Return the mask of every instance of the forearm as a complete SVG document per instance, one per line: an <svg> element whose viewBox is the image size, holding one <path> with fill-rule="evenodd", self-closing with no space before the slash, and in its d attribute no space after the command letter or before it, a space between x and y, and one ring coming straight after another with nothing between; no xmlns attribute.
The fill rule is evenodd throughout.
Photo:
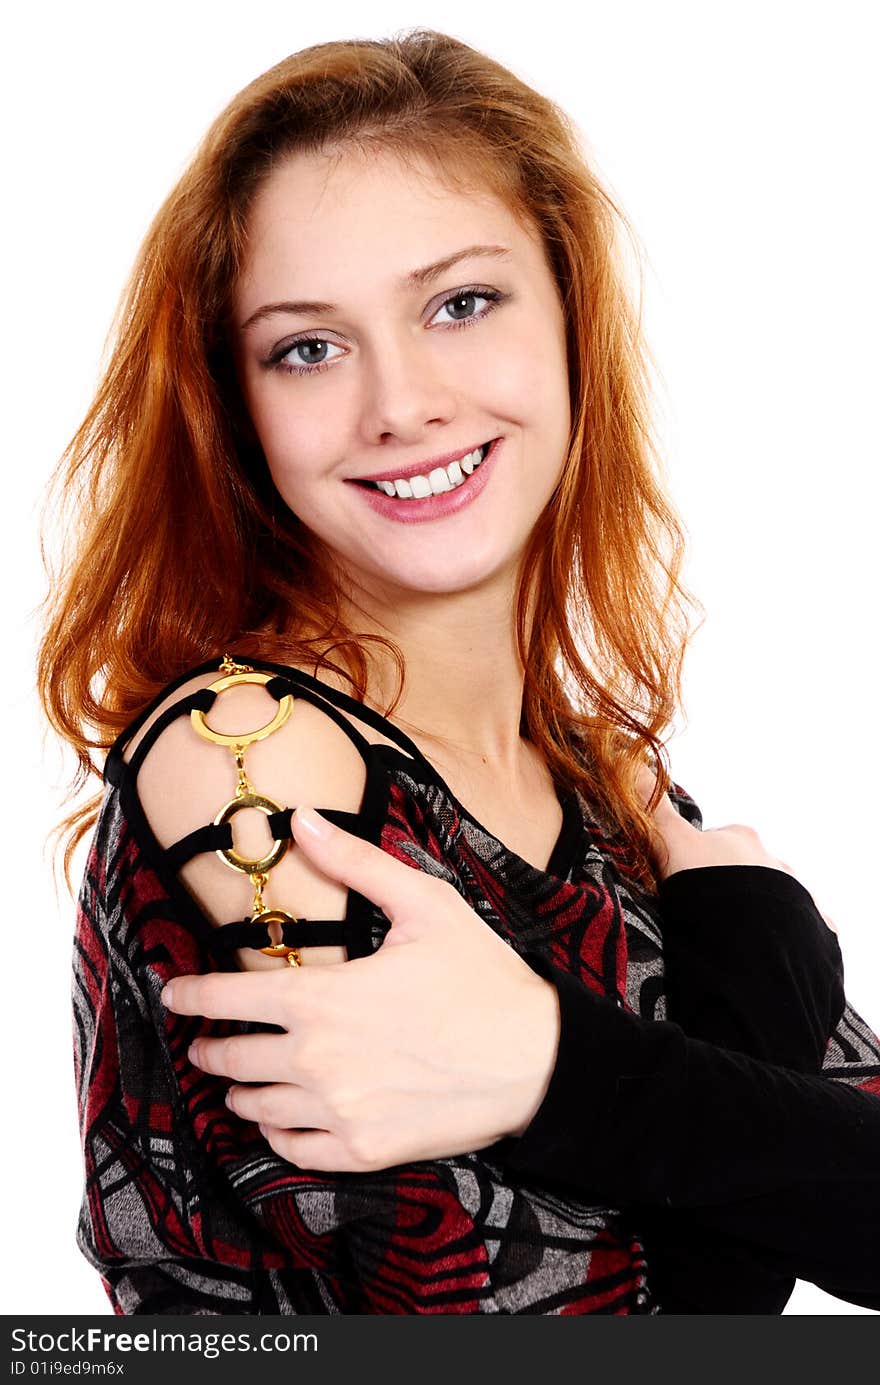
<svg viewBox="0 0 880 1385"><path fill-rule="evenodd" d="M838 943L803 884L782 871L746 865L692 869L678 872L661 883L659 892L664 948L667 1015L689 1035L805 1074L820 1072L831 1033L844 1009L843 966Z"/></svg>
<svg viewBox="0 0 880 1385"><path fill-rule="evenodd" d="M800 1071L816 1073L820 1069L831 1030L843 1007L842 964L836 940L803 885L782 871L750 866L689 869L670 876L660 887L668 1017L690 1036ZM709 1229L687 1212L642 1208L634 1221L645 1247L652 1288L664 1313L781 1313L795 1286L795 1276L742 1236L742 1226Z"/></svg>
<svg viewBox="0 0 880 1385"><path fill-rule="evenodd" d="M496 1146L497 1156L516 1173L580 1191L596 1200L693 1214L706 1229L744 1237L770 1257L776 1269L827 1284L846 1296L866 1301L879 1292L876 1248L880 1241L880 1100L856 1089L760 1062L687 1036L677 1024L641 1020L595 994L542 959L532 958L533 967L557 985L561 1009L560 1049L546 1097L523 1138Z"/></svg>
<svg viewBox="0 0 880 1385"><path fill-rule="evenodd" d="M880 1167L880 1100L863 1092L774 1066L687 1036L677 1024L642 1020L592 991L542 958L531 958L532 965L557 986L562 1011L559 1052L546 1097L521 1140L504 1143L509 1161L620 1201L636 1200L656 1206L699 1207L762 1194L808 1178L832 1184ZM829 1135L834 1134L833 1157L829 1160Z"/></svg>

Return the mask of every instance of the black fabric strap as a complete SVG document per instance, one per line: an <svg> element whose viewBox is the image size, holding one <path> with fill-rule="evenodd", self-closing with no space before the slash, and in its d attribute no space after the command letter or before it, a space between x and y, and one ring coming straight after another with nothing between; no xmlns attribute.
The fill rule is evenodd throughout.
<svg viewBox="0 0 880 1385"><path fill-rule="evenodd" d="M281 675L275 675L265 686L265 691L275 698L279 703L284 696L289 695L294 691L291 686L290 680Z"/></svg>
<svg viewBox="0 0 880 1385"><path fill-rule="evenodd" d="M316 810L334 824L356 835L361 835L360 814L346 811L321 807ZM292 837L291 820L295 808L288 807L275 814L268 815L267 820L272 836L277 840L288 839Z"/></svg>
<svg viewBox="0 0 880 1385"><path fill-rule="evenodd" d="M168 864L175 871L197 854L224 849L231 849L233 845L232 826L230 821L220 824L209 823L187 834L167 849L165 853Z"/></svg>
<svg viewBox="0 0 880 1385"><path fill-rule="evenodd" d="M164 729L182 715L188 715L191 711L196 709L206 712L211 708L218 694L209 688L203 688L185 697L166 710L153 724L143 738L129 763L129 771L136 776L143 761L153 744Z"/></svg>
<svg viewBox="0 0 880 1385"><path fill-rule="evenodd" d="M337 709L347 712L392 741L427 772L432 772L433 768L420 749L406 734L370 706L298 669L262 659L256 656L231 652L233 660L264 671L272 671L276 675L264 686L278 699L286 693L304 697L323 710L337 722L366 758L372 747ZM193 677L211 672L221 673L222 657L216 656L185 671L159 692L127 727L118 736L108 752L103 775L110 783L120 784L128 769L123 758L124 746L140 729L162 700ZM196 705L207 712L216 696L205 688L175 704L175 715ZM153 744L152 727L147 739ZM210 701L199 700L206 694Z"/></svg>
<svg viewBox="0 0 880 1385"><path fill-rule="evenodd" d="M250 661L256 668L278 670L276 677L266 686L267 690L278 688L277 697L283 692L291 692L296 696L305 696L329 715L361 742L369 754L370 744L351 725L344 716L339 721L339 713L333 716L334 711L339 708L390 739L425 770L433 771L433 767L412 739L380 713L368 705L298 669L252 657ZM230 656L246 662L246 657L234 654Z"/></svg>
<svg viewBox="0 0 880 1385"><path fill-rule="evenodd" d="M279 925L283 944L292 947L346 945L347 935L351 934L351 924L339 919L315 920L302 918ZM268 924L259 925L248 918L218 927L209 941L209 947L214 952L220 954L239 948L260 948L274 945Z"/></svg>
<svg viewBox="0 0 880 1385"><path fill-rule="evenodd" d="M376 711L295 668L232 654L235 659L274 674L264 686L277 701L288 694L311 703L337 724L358 750L367 768L367 798L358 814L328 807L318 809L328 820L362 839L371 840L380 832L383 803L374 790L370 797L370 769L376 749L352 724L345 711L398 742L408 755L430 768L415 744ZM207 687L193 691L168 708L151 725L127 764L122 756L126 745L167 695L193 676L220 670L221 661L216 658L187 671L159 693L115 741L105 764L105 779L117 785L133 784L147 754L163 730L178 718L197 709L207 714L220 694ZM362 916L323 921L300 920L287 928L321 929L314 939L283 936L288 946L344 945L350 960L373 954L375 927L384 932L380 918L374 922L365 916L373 907L369 900L351 888L347 913ZM199 853L233 847L232 823L217 826L210 822L186 834L164 852L156 845L174 878L180 867ZM222 953L240 946L271 946L271 935L253 942L251 920L214 929L196 909L194 915L210 928L209 946ZM266 817L274 840L290 839L293 807L286 807ZM248 930L247 938L237 942L225 929L244 925ZM141 811L140 803L133 791L133 810Z"/></svg>
<svg viewBox="0 0 880 1385"><path fill-rule="evenodd" d="M346 716L321 694L317 694L310 688L302 685L285 676L276 674L265 686L265 690L279 701L286 695L309 702L335 723L355 746L365 763L369 764L372 748L370 743L356 728Z"/></svg>
<svg viewBox="0 0 880 1385"><path fill-rule="evenodd" d="M124 751L130 740L138 733L155 710L167 697L196 675L210 671L218 666L219 661L215 659L194 668L185 671L158 692L133 720L121 731L109 749L105 763L104 776L107 781L119 787L125 775L126 767L124 760ZM202 707L206 712L211 704ZM199 691L192 696L201 696Z"/></svg>
<svg viewBox="0 0 880 1385"><path fill-rule="evenodd" d="M233 847L232 822L228 821L221 824L209 823L190 832L166 849L166 857L171 869L177 870L196 855ZM292 838L291 819L294 809L286 808L277 813L266 815L272 837L276 840L287 840ZM320 808L319 812L333 823L356 835L360 835L360 820L358 814L336 809Z"/></svg>

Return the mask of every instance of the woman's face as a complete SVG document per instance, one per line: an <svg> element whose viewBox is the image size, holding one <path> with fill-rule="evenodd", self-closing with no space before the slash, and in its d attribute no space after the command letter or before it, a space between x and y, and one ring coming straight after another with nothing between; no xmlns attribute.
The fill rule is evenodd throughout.
<svg viewBox="0 0 880 1385"><path fill-rule="evenodd" d="M263 185L252 209L246 258L234 298L235 355L244 398L280 496L308 528L323 540L358 584L385 600L402 599L405 592L458 592L510 573L562 473L570 426L564 319L556 285L538 238L526 231L494 196L453 192L425 165L423 178L388 153L368 158L349 151L335 160L323 155L293 155ZM394 486L394 499L358 481L379 475L406 482L415 471L426 478L433 494L420 499L425 483ZM432 497L444 480L430 475L456 457L466 463L445 473L449 489ZM493 441L486 461L472 467L467 455Z"/></svg>

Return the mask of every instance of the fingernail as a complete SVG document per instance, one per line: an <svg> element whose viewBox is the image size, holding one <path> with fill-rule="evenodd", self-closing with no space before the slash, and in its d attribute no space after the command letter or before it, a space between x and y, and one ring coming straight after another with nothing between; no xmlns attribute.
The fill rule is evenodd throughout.
<svg viewBox="0 0 880 1385"><path fill-rule="evenodd" d="M160 994L160 1000L166 1008L172 1008L173 990L172 983L170 982L165 985Z"/></svg>
<svg viewBox="0 0 880 1385"><path fill-rule="evenodd" d="M233 1109L232 1095L232 1091L230 1088L226 1093L224 1099L226 1105L229 1109Z"/></svg>
<svg viewBox="0 0 880 1385"><path fill-rule="evenodd" d="M194 1043L188 1048L188 1058L193 1065L198 1066L199 1053L198 1044Z"/></svg>
<svg viewBox="0 0 880 1385"><path fill-rule="evenodd" d="M331 834L332 825L316 809L308 807L297 807L294 816L294 824L303 828L304 832L315 839L322 840L328 839Z"/></svg>

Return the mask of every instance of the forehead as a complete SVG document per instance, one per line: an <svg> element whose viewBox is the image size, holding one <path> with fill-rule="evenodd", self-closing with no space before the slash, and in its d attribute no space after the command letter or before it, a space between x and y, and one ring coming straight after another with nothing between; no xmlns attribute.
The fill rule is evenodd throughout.
<svg viewBox="0 0 880 1385"><path fill-rule="evenodd" d="M369 266L396 276L470 243L502 243L512 249L517 259L539 253L539 239L492 191L459 174L453 177L432 162L413 156L404 159L389 151L347 151L336 153L297 153L280 162L256 194L249 215L246 249L237 295L268 277L297 275L290 289L326 288L323 277L331 269L336 283ZM312 282L316 274L322 275L322 284Z"/></svg>

